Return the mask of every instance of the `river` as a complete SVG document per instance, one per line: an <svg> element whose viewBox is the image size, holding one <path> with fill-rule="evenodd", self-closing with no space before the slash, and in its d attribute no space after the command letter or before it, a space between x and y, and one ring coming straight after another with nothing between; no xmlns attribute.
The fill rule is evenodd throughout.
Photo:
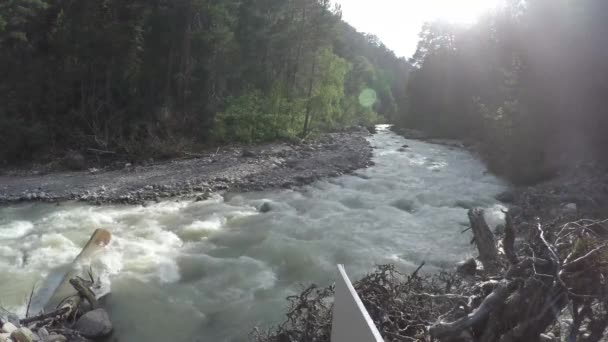
<svg viewBox="0 0 608 342"><path fill-rule="evenodd" d="M505 184L487 172L482 163L467 151L402 138L381 125L377 133L368 139L374 148L374 166L346 176L318 182L297 190L279 190L255 193L215 195L207 201L167 201L147 206L92 206L80 203L44 204L31 203L0 208L0 305L23 314L25 298L34 284L41 288L38 298L43 298L62 270L78 253L95 228L105 228L113 232L113 241L93 267L112 288L106 304L115 327L116 341L243 341L254 326L265 328L282 320L287 304L285 297L312 283L327 285L336 277L336 264L343 263L352 279L371 271L376 264L394 263L405 272L411 270L424 260L426 272L453 267L455 263L473 254L469 233L461 233L468 225L466 208L477 206L489 208L487 215L491 224L499 221L501 206L493 197L506 189ZM256 209L266 202L270 204L271 212L261 213Z"/></svg>

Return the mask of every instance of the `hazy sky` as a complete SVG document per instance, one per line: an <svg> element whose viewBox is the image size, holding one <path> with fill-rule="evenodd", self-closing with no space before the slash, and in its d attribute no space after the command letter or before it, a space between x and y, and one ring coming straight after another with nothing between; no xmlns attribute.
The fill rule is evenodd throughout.
<svg viewBox="0 0 608 342"><path fill-rule="evenodd" d="M424 22L439 19L462 23L472 23L484 12L496 6L500 0L334 0L342 5L343 19L360 31L373 34L379 37L382 42L399 56L410 57L415 52L420 30Z"/></svg>

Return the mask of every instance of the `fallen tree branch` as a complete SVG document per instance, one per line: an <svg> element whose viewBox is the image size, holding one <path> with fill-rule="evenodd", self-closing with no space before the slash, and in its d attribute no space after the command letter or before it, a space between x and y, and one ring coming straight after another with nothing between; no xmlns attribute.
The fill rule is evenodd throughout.
<svg viewBox="0 0 608 342"><path fill-rule="evenodd" d="M450 336L458 336L462 331L471 327L487 317L494 310L503 303L510 293L509 289L510 283L503 280L498 285L491 294L487 296L478 308L468 315L456 321L447 323L441 322L434 325L429 328L429 332L432 337L439 338Z"/></svg>
<svg viewBox="0 0 608 342"><path fill-rule="evenodd" d="M19 320L19 323L23 325L27 325L30 323L43 320L50 318L54 318L63 316L67 314L71 311L71 307L67 306L58 309L54 311L47 313L40 314L35 316L29 317Z"/></svg>
<svg viewBox="0 0 608 342"><path fill-rule="evenodd" d="M586 254L570 262L564 264L563 267L565 269L574 268L572 267L576 266L586 260L586 259L599 252L603 249L607 247L608 247L608 243L606 243L592 250Z"/></svg>

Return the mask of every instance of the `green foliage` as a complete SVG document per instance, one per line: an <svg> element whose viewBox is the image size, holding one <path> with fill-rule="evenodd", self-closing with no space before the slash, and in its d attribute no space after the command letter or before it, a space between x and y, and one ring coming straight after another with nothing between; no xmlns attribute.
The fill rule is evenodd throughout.
<svg viewBox="0 0 608 342"><path fill-rule="evenodd" d="M306 130L329 130L376 120L377 112L391 116L396 110L391 98L399 98L403 88L399 81L375 75L401 75L404 80L408 71L407 63L393 54L375 39L359 33L340 20L340 13L326 0L182 0L154 2L142 0L125 1L117 0L7 0L0 3L0 96L0 120L10 127L4 137L24 149L24 153L2 153L2 159L28 159L40 154L78 148L97 148L114 150L135 157L139 154L169 153L162 145L173 144L241 141L253 142L292 137ZM360 106L354 100L366 86L377 90L380 100L371 110ZM21 140L37 141L47 139L47 144L20 144ZM351 65L359 65L359 72Z"/></svg>

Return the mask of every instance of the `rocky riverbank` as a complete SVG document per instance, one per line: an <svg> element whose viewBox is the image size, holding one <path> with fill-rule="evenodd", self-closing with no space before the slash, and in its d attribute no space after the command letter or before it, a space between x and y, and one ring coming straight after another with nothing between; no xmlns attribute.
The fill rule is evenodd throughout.
<svg viewBox="0 0 608 342"><path fill-rule="evenodd" d="M253 146L232 146L197 154L195 158L176 160L146 166L126 164L120 170L98 170L59 172L40 175L24 171L5 172L0 178L0 205L27 201L56 202L71 200L85 201L94 204L118 203L131 204L141 204L171 197L204 199L209 193L219 191L256 191L274 188L289 188L301 186L322 178L338 176L371 165L372 150L366 138L370 134L365 128L348 132L330 133L310 141L297 144L289 143L275 143Z"/></svg>

